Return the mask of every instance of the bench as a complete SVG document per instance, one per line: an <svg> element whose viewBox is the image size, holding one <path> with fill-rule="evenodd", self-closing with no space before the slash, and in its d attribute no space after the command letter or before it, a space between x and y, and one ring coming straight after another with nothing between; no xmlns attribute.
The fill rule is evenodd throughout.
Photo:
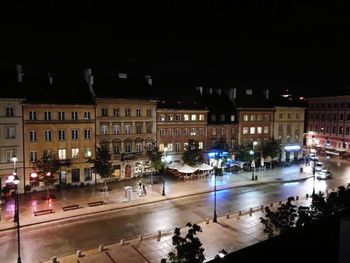
<svg viewBox="0 0 350 263"><path fill-rule="evenodd" d="M50 214L55 212L54 211L53 209L45 209L47 210L43 210L35 211L33 212L35 216L46 214Z"/></svg>
<svg viewBox="0 0 350 263"><path fill-rule="evenodd" d="M71 205L63 207L62 206L63 211L66 211L80 208L80 205L78 204L74 204L76 205Z"/></svg>
<svg viewBox="0 0 350 263"><path fill-rule="evenodd" d="M94 206L103 205L104 201L94 201L96 202L91 202L87 204L91 207L92 206Z"/></svg>

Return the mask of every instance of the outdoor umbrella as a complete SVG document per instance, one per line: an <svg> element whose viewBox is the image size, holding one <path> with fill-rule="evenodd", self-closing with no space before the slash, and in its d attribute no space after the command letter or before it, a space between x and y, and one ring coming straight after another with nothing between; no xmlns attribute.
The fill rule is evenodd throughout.
<svg viewBox="0 0 350 263"><path fill-rule="evenodd" d="M168 168L177 170L183 166L179 163L176 162L171 164L168 166Z"/></svg>
<svg viewBox="0 0 350 263"><path fill-rule="evenodd" d="M196 171L197 169L198 168L194 168L190 166L185 164L186 165L184 165L178 169L177 170L182 173L187 173L185 174L189 173L192 173Z"/></svg>
<svg viewBox="0 0 350 263"><path fill-rule="evenodd" d="M203 163L196 167L198 170L207 171L211 170L214 168L209 165L205 163Z"/></svg>

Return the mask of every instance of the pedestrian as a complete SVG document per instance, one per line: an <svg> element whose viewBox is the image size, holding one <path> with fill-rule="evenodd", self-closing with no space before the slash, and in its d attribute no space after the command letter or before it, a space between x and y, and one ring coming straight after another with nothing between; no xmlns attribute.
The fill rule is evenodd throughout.
<svg viewBox="0 0 350 263"><path fill-rule="evenodd" d="M147 194L145 185L142 186L143 192L143 193L146 197Z"/></svg>
<svg viewBox="0 0 350 263"><path fill-rule="evenodd" d="M140 179L138 184L139 186L140 189L142 186L141 180Z"/></svg>

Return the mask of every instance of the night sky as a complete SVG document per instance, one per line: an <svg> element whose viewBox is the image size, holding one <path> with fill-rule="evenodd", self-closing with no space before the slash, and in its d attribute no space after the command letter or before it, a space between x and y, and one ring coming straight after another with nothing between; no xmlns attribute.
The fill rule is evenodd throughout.
<svg viewBox="0 0 350 263"><path fill-rule="evenodd" d="M16 64L23 64L25 74L39 74L50 71L57 75L74 74L80 77L82 69L91 67L97 72L124 72L137 75L152 75L155 83L166 88L199 85L217 87L256 87L293 90L297 93L314 94L321 88L335 89L349 86L350 54L348 9L334 1L322 4L317 1L306 1L310 3L273 5L263 1L234 1L232 5L225 1L183 1L168 1L162 4L150 1L141 5L133 1L120 1L115 4L105 1L87 1L80 7L64 6L48 0L46 5L18 5L6 10L6 15L1 24L1 67L11 67Z"/></svg>

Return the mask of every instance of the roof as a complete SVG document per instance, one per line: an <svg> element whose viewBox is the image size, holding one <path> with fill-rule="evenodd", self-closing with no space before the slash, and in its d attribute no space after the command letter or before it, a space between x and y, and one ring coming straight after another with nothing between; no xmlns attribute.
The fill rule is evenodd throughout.
<svg viewBox="0 0 350 263"><path fill-rule="evenodd" d="M23 95L21 87L18 82L17 79L17 73L15 67L14 68L10 68L0 69L0 81L1 79L0 86L0 91L1 89L0 96L2 98L23 98Z"/></svg>
<svg viewBox="0 0 350 263"><path fill-rule="evenodd" d="M271 99L269 94L270 92L265 89L261 90L261 89L246 88L244 89L237 89L235 102L235 106L238 108L273 108L272 100Z"/></svg>
<svg viewBox="0 0 350 263"><path fill-rule="evenodd" d="M110 74L106 75L94 75L94 82L93 87L95 94L96 98L118 98L141 99L155 99L155 97L152 86L147 83L146 79L141 78L139 79L123 78L119 78L117 74Z"/></svg>

